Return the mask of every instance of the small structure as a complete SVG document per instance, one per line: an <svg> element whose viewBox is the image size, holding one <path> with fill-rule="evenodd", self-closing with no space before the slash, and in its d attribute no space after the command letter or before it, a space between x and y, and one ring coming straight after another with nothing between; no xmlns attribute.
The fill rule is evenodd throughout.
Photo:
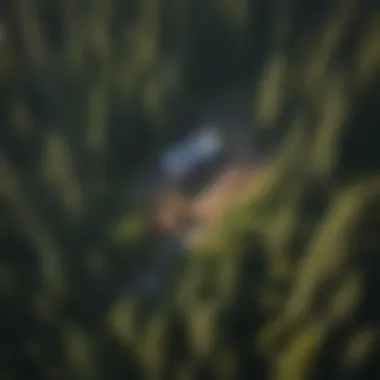
<svg viewBox="0 0 380 380"><path fill-rule="evenodd" d="M208 120L186 136L180 141L166 149L158 156L157 179L162 181L161 188L157 187L156 191L154 211L156 224L159 230L174 233L188 223L192 225L208 218L218 219L219 214L242 183L243 179L251 172L253 159L251 142L239 131L226 124L220 119L217 124Z"/></svg>
<svg viewBox="0 0 380 380"><path fill-rule="evenodd" d="M244 185L254 174L252 165L255 161L252 144L249 137L249 123L245 124L224 111L220 109L216 112L211 112L207 117L203 117L202 123L179 141L157 153L155 160L147 168L137 188L137 195L144 199L144 204L152 214L157 235L152 244L152 256L148 268L142 272L146 274L148 281L152 277L150 285L155 288L153 278L164 280L169 269L176 260L180 251L188 248L192 245L193 237L197 237L199 233L218 225L230 201L235 198Z"/></svg>
<svg viewBox="0 0 380 380"><path fill-rule="evenodd" d="M161 164L162 168L167 175L176 182L181 181L191 170L197 166L214 159L220 154L225 144L221 131L213 125L206 125L201 127L201 128L170 149L161 157Z"/></svg>

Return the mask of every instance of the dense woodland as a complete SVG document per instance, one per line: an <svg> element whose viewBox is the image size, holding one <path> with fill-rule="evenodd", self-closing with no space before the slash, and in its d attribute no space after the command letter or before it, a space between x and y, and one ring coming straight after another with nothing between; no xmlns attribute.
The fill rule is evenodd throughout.
<svg viewBox="0 0 380 380"><path fill-rule="evenodd" d="M378 2L366 0L323 0L312 2L297 0L86 0L5 0L0 6L0 379L108 380L131 379L266 379L281 380L378 379L380 375L380 284L378 271L380 267L380 162L379 137L380 107L380 11ZM204 236L195 249L183 256L162 299L153 304L135 297L126 297L122 290L125 279L149 254L150 223L128 196L132 180L156 148L179 136L209 99L250 90L252 135L258 145L271 147L271 154L254 185L234 202L220 230Z"/></svg>

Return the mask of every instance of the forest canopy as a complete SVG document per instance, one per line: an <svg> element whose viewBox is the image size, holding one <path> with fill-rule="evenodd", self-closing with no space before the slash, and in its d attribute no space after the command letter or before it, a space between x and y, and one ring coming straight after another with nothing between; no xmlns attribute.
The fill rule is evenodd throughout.
<svg viewBox="0 0 380 380"><path fill-rule="evenodd" d="M321 1L309 4L298 0L244 1L102 0L4 0L0 6L0 299L0 379L248 379L254 377L277 380L379 378L379 278L380 182L379 172L380 10L375 1ZM205 233L175 266L162 297L153 304L126 290L138 267L148 262L156 232L149 213L132 197L134 181L154 159L155 152L183 135L193 124L199 112L220 101L249 103L251 137L265 155L255 178L231 203L219 227Z"/></svg>

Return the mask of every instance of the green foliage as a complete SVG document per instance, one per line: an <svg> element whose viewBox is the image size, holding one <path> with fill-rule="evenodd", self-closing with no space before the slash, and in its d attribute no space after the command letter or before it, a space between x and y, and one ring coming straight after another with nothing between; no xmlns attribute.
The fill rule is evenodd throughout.
<svg viewBox="0 0 380 380"><path fill-rule="evenodd" d="M378 10L368 2L323 1L319 3L248 1L162 2L157 0L123 1L11 1L1 5L0 30L0 252L0 291L1 317L0 377L27 379L220 379L253 378L281 380L371 378L379 373L378 295L379 239L378 79L379 75ZM182 133L188 123L186 110L195 114L209 98L223 91L234 97L230 87L251 91L252 123L258 147L276 146L255 177L231 204L219 226L201 233L186 256L164 298L151 305L125 289L129 274L134 273L151 253L152 224L134 201L131 188L136 175L161 145Z"/></svg>

